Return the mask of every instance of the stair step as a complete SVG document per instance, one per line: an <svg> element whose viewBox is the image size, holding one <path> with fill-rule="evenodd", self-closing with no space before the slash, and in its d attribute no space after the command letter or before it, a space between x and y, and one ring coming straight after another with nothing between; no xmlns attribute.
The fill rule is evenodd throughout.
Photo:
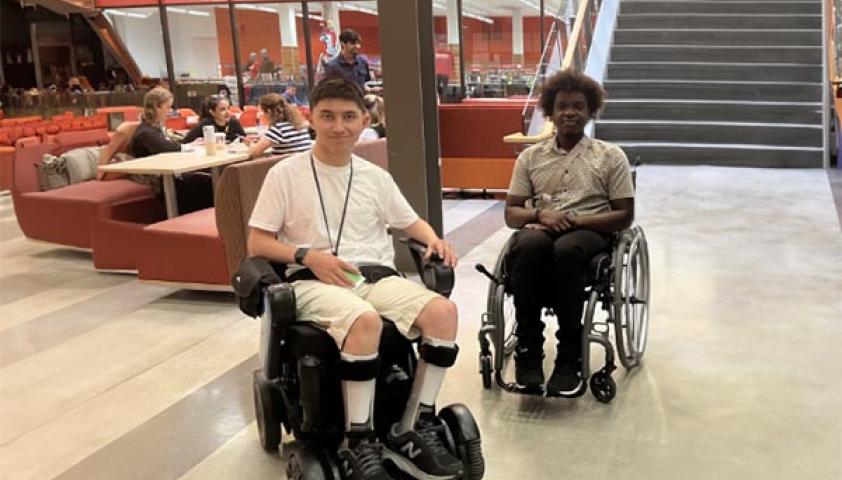
<svg viewBox="0 0 842 480"><path fill-rule="evenodd" d="M617 21L617 29L764 29L821 29L821 15L790 14L782 15L751 15L717 14L621 14Z"/></svg>
<svg viewBox="0 0 842 480"><path fill-rule="evenodd" d="M662 61L719 62L769 63L822 64L822 51L820 46L814 47L757 46L753 47L719 46L698 46L648 45L614 45L611 51L611 59L615 61Z"/></svg>
<svg viewBox="0 0 842 480"><path fill-rule="evenodd" d="M747 13L793 14L821 14L821 3L816 1L769 2L763 1L648 1L624 0L621 4L620 14L633 13L732 13L736 14Z"/></svg>
<svg viewBox="0 0 842 480"><path fill-rule="evenodd" d="M614 35L615 45L636 44L661 45L713 45L736 46L816 46L822 43L821 30L716 30L712 29L700 30L672 29L643 29L639 30L617 29Z"/></svg>
<svg viewBox="0 0 842 480"><path fill-rule="evenodd" d="M735 63L703 63L681 62L643 63L625 63L611 62L608 66L607 78L612 80L635 79L687 80L758 81L817 82L821 82L822 66L776 64L770 65Z"/></svg>
<svg viewBox="0 0 842 480"><path fill-rule="evenodd" d="M639 158L642 164L683 165L703 165L770 168L821 168L823 164L823 154L821 149L771 147L759 145L726 145L708 144L685 145L664 143L660 144L649 144L619 143L629 159Z"/></svg>
<svg viewBox="0 0 842 480"><path fill-rule="evenodd" d="M607 80L604 85L610 98L617 99L685 99L708 100L741 100L764 101L816 102L821 100L821 84L777 83L765 83L749 82L745 83L729 82L702 82L668 81L651 80L643 81L623 81Z"/></svg>
<svg viewBox="0 0 842 480"><path fill-rule="evenodd" d="M822 130L820 125L815 126L792 124L762 124L703 122L688 122L684 123L632 120L607 120L596 123L596 131L599 137L614 142L674 142L681 143L756 144L780 146L795 146L822 147Z"/></svg>
<svg viewBox="0 0 842 480"><path fill-rule="evenodd" d="M768 104L745 102L708 102L629 100L619 100L609 99L599 118L602 120L638 119L669 121L686 121L691 120L706 121L775 123L789 123L818 125L822 124L821 103L774 103Z"/></svg>

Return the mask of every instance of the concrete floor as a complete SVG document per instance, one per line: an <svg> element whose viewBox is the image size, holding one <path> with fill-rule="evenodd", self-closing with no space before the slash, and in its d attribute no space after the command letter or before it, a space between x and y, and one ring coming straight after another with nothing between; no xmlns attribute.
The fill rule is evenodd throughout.
<svg viewBox="0 0 842 480"><path fill-rule="evenodd" d="M598 404L590 395L574 400L535 398L483 390L477 370L476 333L485 304L486 281L472 269L476 261L490 266L510 232L502 226L500 202L479 200L445 201L446 235L463 256L453 297L461 309L460 357L443 390L440 403L463 402L472 407L482 431L489 479L842 479L838 458L842 451L842 384L834 381L842 361L842 235L827 174L820 170L778 170L690 167L642 167L638 175L638 220L649 238L652 269L651 339L643 367L633 373L615 372L619 392L611 405ZM181 291L137 282L133 277L92 272L90 254L25 240L18 230L9 197L0 197L0 479L284 479L282 457L263 453L258 445L251 404L250 372L256 366L257 325L239 314L230 295Z"/></svg>

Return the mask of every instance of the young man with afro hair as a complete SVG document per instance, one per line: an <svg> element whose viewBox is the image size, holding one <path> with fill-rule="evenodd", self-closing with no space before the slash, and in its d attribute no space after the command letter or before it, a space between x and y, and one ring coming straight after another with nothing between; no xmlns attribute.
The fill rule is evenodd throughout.
<svg viewBox="0 0 842 480"><path fill-rule="evenodd" d="M603 107L605 92L598 83L580 72L565 70L548 79L542 89L539 106L556 128L553 137L530 147L522 152L516 162L506 202L505 219L509 227L518 229L510 251L509 262L516 311L518 344L515 356L517 383L528 389L540 389L544 382L543 362L544 326L541 315L543 307L552 307L558 319L556 365L546 386L546 394L552 396L573 396L582 386L581 366L583 294L590 261L595 255L608 249L611 233L629 227L634 217L634 190L628 160L619 146L585 136L584 129Z"/></svg>

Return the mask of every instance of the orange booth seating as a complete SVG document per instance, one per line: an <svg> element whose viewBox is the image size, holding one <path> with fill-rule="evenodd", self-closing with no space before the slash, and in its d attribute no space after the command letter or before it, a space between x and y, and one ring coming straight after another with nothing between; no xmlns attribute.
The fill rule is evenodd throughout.
<svg viewBox="0 0 842 480"><path fill-rule="evenodd" d="M117 204L146 203L155 196L150 187L127 180L117 180L104 182L87 181L44 192L40 191L35 165L40 163L44 154L59 154L75 148L94 145L103 145L109 142L109 135L103 130L61 133L52 142L21 145L14 158L12 194L15 212L20 228L26 236L33 239L82 248L91 248L94 220L99 216L112 216Z"/></svg>
<svg viewBox="0 0 842 480"><path fill-rule="evenodd" d="M514 164L517 154L517 146L503 143L503 137L514 132L522 131L522 118L523 100L495 99L475 99L459 104L440 104L439 109L439 122L441 158L442 184L443 188L474 189L493 189L504 190L508 189Z"/></svg>

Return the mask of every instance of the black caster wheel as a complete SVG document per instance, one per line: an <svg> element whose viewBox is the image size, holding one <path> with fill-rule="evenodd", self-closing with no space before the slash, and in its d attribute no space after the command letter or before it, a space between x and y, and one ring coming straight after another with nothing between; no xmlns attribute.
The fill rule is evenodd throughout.
<svg viewBox="0 0 842 480"><path fill-rule="evenodd" d="M276 413L277 412L276 395L271 384L263 378L259 370L254 372L253 381L255 416L262 448L268 452L276 452L281 442L282 433L281 428L281 422Z"/></svg>
<svg viewBox="0 0 842 480"><path fill-rule="evenodd" d="M616 396L616 384L610 374L601 371L592 375L589 382L591 392L598 401L604 403L609 403Z"/></svg>
<svg viewBox="0 0 842 480"><path fill-rule="evenodd" d="M492 361L490 355L481 355L480 358L480 372L482 376L482 384L485 389L490 389L492 385Z"/></svg>
<svg viewBox="0 0 842 480"><path fill-rule="evenodd" d="M321 458L305 447L293 448L287 459L286 472L286 476L288 480L341 480L337 466L325 458Z"/></svg>
<svg viewBox="0 0 842 480"><path fill-rule="evenodd" d="M459 404L452 404L441 409L438 415L447 427L449 435L446 444L449 444L453 452L463 463L464 473L461 480L481 480L484 474L485 466L481 445L481 439L479 429L473 416L466 406Z"/></svg>

